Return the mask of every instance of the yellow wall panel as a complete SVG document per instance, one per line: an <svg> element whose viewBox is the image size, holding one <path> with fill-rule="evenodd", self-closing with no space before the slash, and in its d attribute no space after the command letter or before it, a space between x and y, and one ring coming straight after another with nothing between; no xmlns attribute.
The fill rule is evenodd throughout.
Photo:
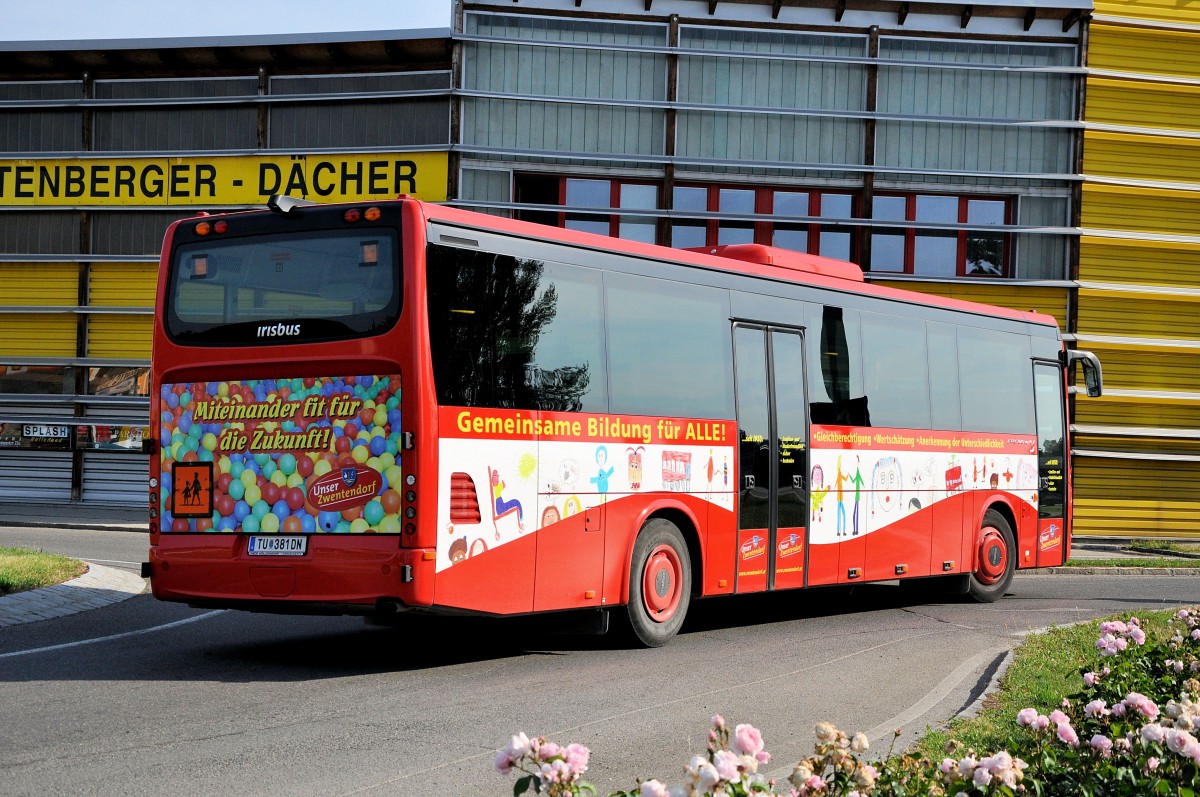
<svg viewBox="0 0 1200 797"><path fill-rule="evenodd" d="M1000 306L1025 311L1034 311L1053 316L1058 320L1060 329L1064 329L1068 292L1066 288L963 282L950 283L906 282L879 280L871 280L876 284L933 295Z"/></svg>
<svg viewBox="0 0 1200 797"><path fill-rule="evenodd" d="M1200 78L1200 30L1188 31L1118 25L1095 20L1090 27L1088 53L1088 66L1094 69ZM1170 2L1171 9L1165 19L1174 22L1191 22L1200 24L1200 13L1194 8L1184 9L1181 3ZM1101 11L1097 2L1097 13L1111 13L1118 16L1131 17L1140 15L1134 12L1156 4L1152 1L1140 0L1136 3L1104 4L1121 7L1122 11ZM1146 16L1148 20L1163 17Z"/></svg>
<svg viewBox="0 0 1200 797"><path fill-rule="evenodd" d="M1076 434L1073 438L1072 445L1077 450L1090 450L1144 453L1151 450L1169 455L1200 456L1200 439L1192 439L1156 437L1140 437L1136 438L1104 435Z"/></svg>
<svg viewBox="0 0 1200 797"><path fill-rule="evenodd" d="M0 265L0 304L13 305L58 306L77 306L79 302L79 266L74 263L33 263L5 262Z"/></svg>
<svg viewBox="0 0 1200 797"><path fill-rule="evenodd" d="M1200 481L1200 463L1156 460L1139 460L1077 456L1073 458L1074 470L1074 534L1081 536L1101 536L1192 537L1200 526L1200 498L1194 486Z"/></svg>
<svg viewBox="0 0 1200 797"><path fill-rule="evenodd" d="M148 315L137 316L129 315L94 315L89 318L87 355L91 357L133 358L150 359L152 333L152 316Z"/></svg>
<svg viewBox="0 0 1200 797"><path fill-rule="evenodd" d="M1077 331L1081 334L1200 340L1200 297L1167 297L1142 294L1136 296L1110 291L1096 291L1080 289Z"/></svg>
<svg viewBox="0 0 1200 797"><path fill-rule="evenodd" d="M1074 423L1088 425L1193 429L1200 429L1200 401L1170 403L1156 399L1116 397L1109 395L1098 398L1078 399L1075 405Z"/></svg>
<svg viewBox="0 0 1200 797"><path fill-rule="evenodd" d="M1088 342L1080 345L1096 354L1100 360L1103 372L1105 389L1168 390L1200 393L1200 352L1167 349L1149 350L1109 347Z"/></svg>
<svg viewBox="0 0 1200 797"><path fill-rule="evenodd" d="M89 275L89 303L98 306L132 307L136 306L153 307L155 298L158 264L151 262L146 263L98 263L90 266Z"/></svg>
<svg viewBox="0 0 1200 797"><path fill-rule="evenodd" d="M1097 0L1094 4L1094 14L1100 15L1161 22L1200 25L1200 8L1189 0ZM1116 26L1096 20L1091 27L1093 31L1100 27L1107 28Z"/></svg>
<svg viewBox="0 0 1200 797"><path fill-rule="evenodd" d="M1083 235L1080 244L1080 281L1200 288L1200 244L1175 243L1158 241L1114 239Z"/></svg>
<svg viewBox="0 0 1200 797"><path fill-rule="evenodd" d="M1200 462L1170 462L1092 457L1075 457L1074 485L1077 491L1087 490L1101 495L1106 491L1111 494L1118 486L1122 498L1133 500L1200 501L1195 485L1200 483Z"/></svg>
<svg viewBox="0 0 1200 797"><path fill-rule="evenodd" d="M1200 140L1096 131L1085 133L1083 174L1133 179L1190 182L1200 183ZM1197 93L1196 108L1188 117L1200 122L1200 93Z"/></svg>
<svg viewBox="0 0 1200 797"><path fill-rule="evenodd" d="M1084 184L1081 213L1083 227L1089 228L1194 235L1200 222L1200 192L1141 188L1095 184Z"/></svg>
<svg viewBox="0 0 1200 797"><path fill-rule="evenodd" d="M1194 86L1156 83L1139 80L1093 77L1088 78L1085 117L1088 122L1193 131L1200 130L1200 88Z"/></svg>
<svg viewBox="0 0 1200 797"><path fill-rule="evenodd" d="M76 355L77 326L77 316L73 314L14 314L0 314L0 356L27 357L72 357Z"/></svg>

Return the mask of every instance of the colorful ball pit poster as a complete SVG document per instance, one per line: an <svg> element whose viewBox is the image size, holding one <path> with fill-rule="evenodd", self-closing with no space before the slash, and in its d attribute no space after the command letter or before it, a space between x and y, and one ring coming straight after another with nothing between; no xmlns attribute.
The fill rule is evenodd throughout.
<svg viewBox="0 0 1200 797"><path fill-rule="evenodd" d="M180 533L314 534L395 533L401 532L400 375L339 376L163 384L160 395L160 531ZM211 466L211 479L198 478Z"/></svg>

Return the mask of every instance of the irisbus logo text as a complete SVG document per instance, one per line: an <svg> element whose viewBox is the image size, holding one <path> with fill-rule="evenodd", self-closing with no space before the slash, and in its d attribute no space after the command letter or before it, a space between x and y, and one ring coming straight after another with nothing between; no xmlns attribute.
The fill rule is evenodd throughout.
<svg viewBox="0 0 1200 797"><path fill-rule="evenodd" d="M258 327L257 336L261 338L264 337L295 336L300 334L300 324L288 324L281 323L272 325L262 325Z"/></svg>

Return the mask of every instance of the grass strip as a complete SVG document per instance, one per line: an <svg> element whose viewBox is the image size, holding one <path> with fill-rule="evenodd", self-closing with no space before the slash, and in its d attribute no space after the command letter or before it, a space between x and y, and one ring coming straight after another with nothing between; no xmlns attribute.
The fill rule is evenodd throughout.
<svg viewBox="0 0 1200 797"><path fill-rule="evenodd" d="M12 547L0 547L0 596L27 590L63 583L76 577L87 571L87 564L65 556Z"/></svg>
<svg viewBox="0 0 1200 797"><path fill-rule="evenodd" d="M1083 690L1080 668L1097 663L1096 642L1100 620L1095 620L1064 627L1054 627L1043 633L1031 634L1014 652L1014 657L999 685L999 689L986 697L981 710L975 717L953 719L946 729L930 730L916 745L916 752L937 762L946 755L947 744L953 739L984 754L1008 747L1018 728L1016 715L1022 708L1033 707L1046 714L1058 707L1063 698ZM1168 640L1171 635L1168 621L1177 611L1173 609L1137 613L1147 634L1147 643Z"/></svg>
<svg viewBox="0 0 1200 797"><path fill-rule="evenodd" d="M1196 559L1177 557L1130 557L1126 558L1096 559L1081 558L1068 560L1064 567L1070 568L1091 567L1151 568L1200 568L1200 559Z"/></svg>

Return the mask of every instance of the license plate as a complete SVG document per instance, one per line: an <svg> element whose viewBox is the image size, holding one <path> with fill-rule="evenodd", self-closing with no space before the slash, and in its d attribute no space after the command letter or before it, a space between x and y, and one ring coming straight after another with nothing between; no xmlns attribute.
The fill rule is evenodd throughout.
<svg viewBox="0 0 1200 797"><path fill-rule="evenodd" d="M247 551L248 555L275 556L302 556L306 553L307 545L307 537L301 536L258 535L249 537Z"/></svg>

